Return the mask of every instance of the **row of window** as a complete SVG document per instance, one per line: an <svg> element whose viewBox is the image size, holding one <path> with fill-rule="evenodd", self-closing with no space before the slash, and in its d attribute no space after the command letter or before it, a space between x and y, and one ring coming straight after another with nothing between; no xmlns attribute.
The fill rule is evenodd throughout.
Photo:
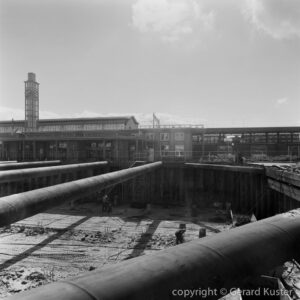
<svg viewBox="0 0 300 300"><path fill-rule="evenodd" d="M204 136L200 135L192 135L192 139L194 143L202 143L202 141L207 144L215 144L221 142L232 142L237 141L241 143L270 143L268 144L277 143L287 143L291 142L298 143L300 142L300 133L278 133L280 134L274 133L255 133L251 134L244 134L238 137L236 137L233 135L206 134Z"/></svg>
<svg viewBox="0 0 300 300"><path fill-rule="evenodd" d="M95 149L98 148L103 148L105 145L105 148L111 148L112 144L111 142L105 142L105 144L103 140L102 142L96 143L95 142L91 143L91 148Z"/></svg>
<svg viewBox="0 0 300 300"><path fill-rule="evenodd" d="M174 137L175 141L184 141L184 132L175 132ZM169 141L170 139L170 133L160 133L160 141ZM155 138L155 134L153 133L146 133L146 139L150 140L154 140Z"/></svg>
<svg viewBox="0 0 300 300"><path fill-rule="evenodd" d="M179 157L184 156L184 146L183 144L179 144L175 145L175 151L170 151L170 145L166 144L162 144L160 147L161 156L174 156L174 155Z"/></svg>
<svg viewBox="0 0 300 300"><path fill-rule="evenodd" d="M121 130L125 129L125 125L123 124L72 124L68 125L40 125L39 127L39 131L71 131L90 130Z"/></svg>

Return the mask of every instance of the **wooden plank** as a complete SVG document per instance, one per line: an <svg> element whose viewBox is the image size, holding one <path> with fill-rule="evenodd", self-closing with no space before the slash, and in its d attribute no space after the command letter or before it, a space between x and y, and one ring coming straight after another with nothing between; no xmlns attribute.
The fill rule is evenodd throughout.
<svg viewBox="0 0 300 300"><path fill-rule="evenodd" d="M268 184L270 188L284 194L289 197L294 199L298 201L300 201L300 189L291 185L284 184L269 178L268 180Z"/></svg>

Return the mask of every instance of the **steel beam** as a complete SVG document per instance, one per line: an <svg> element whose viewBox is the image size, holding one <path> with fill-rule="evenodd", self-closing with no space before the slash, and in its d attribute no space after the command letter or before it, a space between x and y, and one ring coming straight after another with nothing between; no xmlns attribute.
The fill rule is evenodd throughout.
<svg viewBox="0 0 300 300"><path fill-rule="evenodd" d="M150 164L100 175L74 181L39 189L0 198L0 227L7 225L31 216L69 201L73 201L82 197L85 197L106 188L126 181L140 175L153 171L162 165L161 161Z"/></svg>
<svg viewBox="0 0 300 300"><path fill-rule="evenodd" d="M238 172L255 173L264 174L264 168L259 166L245 166L225 165L210 164L194 163L185 163L186 166L189 167L199 168L213 170L220 170L225 171Z"/></svg>
<svg viewBox="0 0 300 300"><path fill-rule="evenodd" d="M104 167L108 165L108 161L103 161L99 162L86 163L78 164L74 164L58 166L42 167L32 168L17 170L8 170L0 172L0 183L9 182L14 182L19 181L24 179L51 176L53 175L84 171L89 170L93 170L100 167Z"/></svg>
<svg viewBox="0 0 300 300"><path fill-rule="evenodd" d="M42 299L53 300L93 300L97 299L106 300L137 300L174 299L178 290L201 290L214 289L218 292L222 288L228 288L236 287L243 279L262 274L292 258L299 259L300 253L300 211L296 210L249 224L205 238L199 239L151 254L131 259L87 273L77 278L54 283L10 297L9 300L38 300Z"/></svg>
<svg viewBox="0 0 300 300"><path fill-rule="evenodd" d="M40 161L30 162L12 163L6 163L0 164L0 171L5 170L21 169L26 168L33 168L40 167L51 166L60 165L61 163L62 162L58 160L54 160L52 161Z"/></svg>

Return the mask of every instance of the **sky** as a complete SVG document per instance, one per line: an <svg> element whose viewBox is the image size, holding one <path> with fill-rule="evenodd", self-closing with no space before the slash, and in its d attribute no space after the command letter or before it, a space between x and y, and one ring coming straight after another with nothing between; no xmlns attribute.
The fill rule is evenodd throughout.
<svg viewBox="0 0 300 300"><path fill-rule="evenodd" d="M206 127L267 126L300 126L300 0L294 0L90 0L0 0L0 120L24 119L24 84L28 72L35 72L40 86L40 118L83 117L118 115L135 115L141 124L150 124L153 111L164 124L202 124Z"/></svg>

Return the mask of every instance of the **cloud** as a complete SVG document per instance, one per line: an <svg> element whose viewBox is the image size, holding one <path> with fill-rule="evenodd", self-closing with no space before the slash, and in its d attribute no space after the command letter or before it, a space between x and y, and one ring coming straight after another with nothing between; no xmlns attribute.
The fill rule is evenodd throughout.
<svg viewBox="0 0 300 300"><path fill-rule="evenodd" d="M13 108L2 106L0 106L0 120L10 120L14 119L15 120L21 120L25 118L25 116L24 109Z"/></svg>
<svg viewBox="0 0 300 300"><path fill-rule="evenodd" d="M40 111L39 113L39 117L42 119L48 119L61 118L61 115L58 114L53 112L47 111Z"/></svg>
<svg viewBox="0 0 300 300"><path fill-rule="evenodd" d="M142 33L151 33L158 34L162 40L169 42L177 41L183 37L189 35L195 31L196 27L200 27L204 30L208 30L213 27L214 19L214 13L211 11L207 13L204 13L202 7L200 7L199 2L195 0L138 0L132 7L132 26Z"/></svg>
<svg viewBox="0 0 300 300"><path fill-rule="evenodd" d="M195 118L186 116L182 116L166 113L155 113L155 114L160 121L161 126L162 125L179 125L177 124L186 125L188 124L193 125L199 125L203 124L205 120L200 118ZM140 113L137 113L133 114L141 125L152 125L153 115L152 113L146 114Z"/></svg>
<svg viewBox="0 0 300 300"><path fill-rule="evenodd" d="M243 6L242 10L245 17L254 27L258 31L262 32L270 36L275 39L290 39L295 37L300 38L300 0L290 0L286 1L282 0L247 0L243 2Z"/></svg>
<svg viewBox="0 0 300 300"><path fill-rule="evenodd" d="M78 118L99 117L104 117L127 116L134 116L140 124L141 125L152 125L153 118L153 114L151 113L141 113L137 112L125 113L99 113L86 110L84 112L72 114L70 117ZM200 118L185 117L177 115L166 113L155 113L159 120L162 125L168 125L185 124L198 125L203 124L205 120Z"/></svg>
<svg viewBox="0 0 300 300"><path fill-rule="evenodd" d="M285 97L277 99L275 105L277 108L287 103L288 101L289 100Z"/></svg>
<svg viewBox="0 0 300 300"><path fill-rule="evenodd" d="M18 120L24 120L25 118L25 114L24 109L14 108L10 107L0 106L0 120L13 120L11 119ZM39 114L40 118L45 119L59 118L62 116L58 114L53 112L47 111L40 111Z"/></svg>

